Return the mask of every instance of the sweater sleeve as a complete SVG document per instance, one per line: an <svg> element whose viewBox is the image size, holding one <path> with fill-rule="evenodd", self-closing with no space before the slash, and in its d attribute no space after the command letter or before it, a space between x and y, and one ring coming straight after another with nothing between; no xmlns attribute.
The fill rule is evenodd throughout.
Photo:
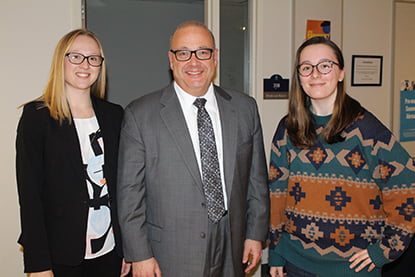
<svg viewBox="0 0 415 277"><path fill-rule="evenodd" d="M270 203L270 233L269 256L269 266L282 266L285 264L284 260L275 250L276 246L281 238L285 224L287 220L285 213L286 196L288 184L289 170L289 153L287 149L287 142L288 138L283 118L280 122L274 135L271 147L269 175Z"/></svg>
<svg viewBox="0 0 415 277"><path fill-rule="evenodd" d="M367 121L370 125L366 125L366 130L370 130L373 135L373 145L370 155L371 157L370 166L373 178L381 190L381 199L386 219L382 238L375 244L369 246L368 251L372 260L377 266L381 266L398 258L406 249L409 245L415 229L415 168L414 161L389 130L375 119Z"/></svg>

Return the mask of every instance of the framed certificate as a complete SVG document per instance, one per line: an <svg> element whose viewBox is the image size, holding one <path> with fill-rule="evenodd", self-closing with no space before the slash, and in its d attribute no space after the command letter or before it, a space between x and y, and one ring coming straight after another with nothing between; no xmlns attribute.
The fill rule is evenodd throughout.
<svg viewBox="0 0 415 277"><path fill-rule="evenodd" d="M358 55L352 55L352 81L351 86L382 86L382 70L383 56Z"/></svg>

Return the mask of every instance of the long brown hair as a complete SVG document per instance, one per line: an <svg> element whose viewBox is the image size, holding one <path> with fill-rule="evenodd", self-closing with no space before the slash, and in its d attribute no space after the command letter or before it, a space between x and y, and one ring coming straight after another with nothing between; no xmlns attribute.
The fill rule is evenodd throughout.
<svg viewBox="0 0 415 277"><path fill-rule="evenodd" d="M77 37L82 35L90 37L96 41L99 47L101 56L104 57L102 45L97 36L91 31L84 29L77 29L68 33L61 38L56 47L52 60L48 81L42 95L35 100L42 102L41 107L46 107L49 109L51 117L57 120L61 123L65 120L72 121L71 113L68 101L67 100L65 91L64 68L65 55ZM91 87L91 94L99 98L105 98L106 78L106 71L105 60L104 58L99 76L95 82Z"/></svg>
<svg viewBox="0 0 415 277"><path fill-rule="evenodd" d="M333 42L323 37L314 37L305 41L297 50L296 55L294 69L290 91L287 121L287 131L293 145L302 149L309 148L315 145L317 141L317 134L315 128L315 123L310 108L311 103L310 98L304 91L301 85L300 78L297 68L300 62L300 56L303 50L308 46L318 44L328 45L333 51L337 59L338 65L342 71L344 68L344 60L343 55L339 47ZM345 88L345 79L337 83L337 93L331 118L322 131L322 136L327 143L334 143L343 141L342 132L347 126L355 120L361 110L360 104L346 93Z"/></svg>

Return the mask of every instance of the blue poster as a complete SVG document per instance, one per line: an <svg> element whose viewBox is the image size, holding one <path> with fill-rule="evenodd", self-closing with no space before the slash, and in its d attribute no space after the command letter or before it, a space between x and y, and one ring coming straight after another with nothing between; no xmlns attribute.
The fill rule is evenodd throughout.
<svg viewBox="0 0 415 277"><path fill-rule="evenodd" d="M400 141L415 141L415 90L402 90L400 93Z"/></svg>

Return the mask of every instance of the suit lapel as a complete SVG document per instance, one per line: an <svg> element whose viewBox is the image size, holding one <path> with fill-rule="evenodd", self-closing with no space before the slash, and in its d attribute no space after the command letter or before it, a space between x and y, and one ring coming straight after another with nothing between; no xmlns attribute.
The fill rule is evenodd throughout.
<svg viewBox="0 0 415 277"><path fill-rule="evenodd" d="M202 183L197 161L194 152L194 150L190 135L186 125L185 119L178 99L175 91L173 85L170 85L164 90L160 101L162 105L160 113L162 119L171 136L172 139L176 145L188 169L198 186L201 192L203 193Z"/></svg>
<svg viewBox="0 0 415 277"><path fill-rule="evenodd" d="M231 102L231 96L219 87L215 86L215 93L218 105L222 130L223 154L223 158L225 183L227 194L228 202L230 198L233 181L233 174L235 166L235 161L237 145L237 114L235 108Z"/></svg>

